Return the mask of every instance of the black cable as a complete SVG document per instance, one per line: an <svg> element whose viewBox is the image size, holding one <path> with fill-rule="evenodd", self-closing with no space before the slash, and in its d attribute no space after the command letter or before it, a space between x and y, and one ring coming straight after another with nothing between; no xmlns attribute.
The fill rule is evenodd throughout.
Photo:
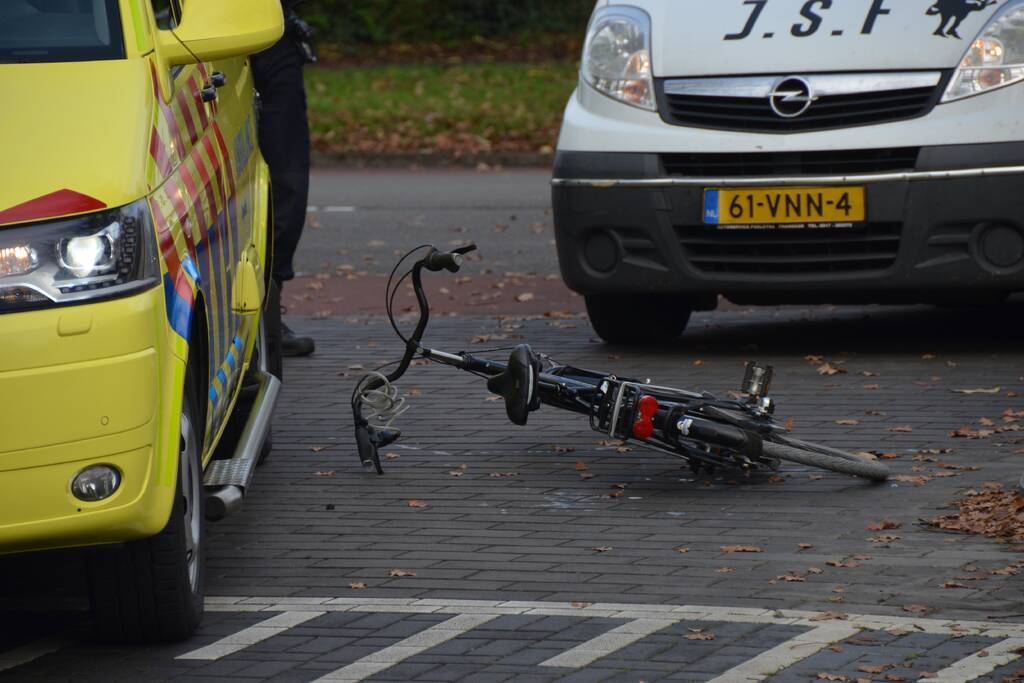
<svg viewBox="0 0 1024 683"><path fill-rule="evenodd" d="M391 272L387 283L385 300L387 312L393 328L397 335L407 344L408 340L402 334L398 328L391 309L393 300L391 292L392 284L395 276L400 269L403 263L417 252L423 249L433 248L433 245L427 244L423 244L407 252L395 265ZM399 282L396 288L397 289L408 275L408 272Z"/></svg>
<svg viewBox="0 0 1024 683"><path fill-rule="evenodd" d="M411 274L414 271L410 270L404 274L400 280L396 284L393 290L389 292L386 309L390 322L395 332L404 343L408 345L409 341L402 333L399 328L395 319L393 310L395 300L402 285Z"/></svg>

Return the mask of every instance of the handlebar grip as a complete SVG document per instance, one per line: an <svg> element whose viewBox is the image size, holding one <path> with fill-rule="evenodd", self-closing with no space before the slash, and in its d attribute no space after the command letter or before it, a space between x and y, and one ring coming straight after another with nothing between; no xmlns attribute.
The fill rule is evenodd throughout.
<svg viewBox="0 0 1024 683"><path fill-rule="evenodd" d="M435 272L446 270L452 273L457 273L460 269L463 262L463 255L456 253L445 253L434 251L429 254L424 260L424 266L428 271Z"/></svg>

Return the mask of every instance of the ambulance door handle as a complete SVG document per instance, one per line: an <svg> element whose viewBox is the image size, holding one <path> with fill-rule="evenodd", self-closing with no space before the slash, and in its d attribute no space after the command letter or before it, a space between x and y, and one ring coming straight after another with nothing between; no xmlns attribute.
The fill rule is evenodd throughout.
<svg viewBox="0 0 1024 683"><path fill-rule="evenodd" d="M202 101L207 103L212 102L216 100L218 95L217 93L217 89L214 85L210 85L201 89L200 93Z"/></svg>
<svg viewBox="0 0 1024 683"><path fill-rule="evenodd" d="M211 81L213 86L218 89L226 85L227 85L228 80L226 76L223 72L219 71L212 72Z"/></svg>

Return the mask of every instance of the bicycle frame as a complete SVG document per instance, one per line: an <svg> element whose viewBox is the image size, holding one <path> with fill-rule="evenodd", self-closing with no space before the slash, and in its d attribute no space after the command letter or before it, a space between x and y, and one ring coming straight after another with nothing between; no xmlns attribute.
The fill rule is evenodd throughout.
<svg viewBox="0 0 1024 683"><path fill-rule="evenodd" d="M780 434L784 431L771 417L771 400L758 395L745 402L719 399L714 396L637 381L568 366L554 366L536 375L536 390L540 403L586 416L595 430L622 441L637 441L648 447L688 461L697 469L702 465L707 467L736 466L746 471L777 468L779 462L762 457L761 442L763 437ZM422 341L430 319L430 307L423 285L423 269L458 271L461 255L476 248L471 246L457 253L445 255L434 249L411 268L410 274L420 313L414 332L406 341L405 351L395 370L385 377L373 377L360 383L353 398L353 413L361 461L382 473L377 449L394 442L401 434L395 429L371 425L363 416L358 393L374 392L401 379L417 356L488 378L498 377L509 370L508 364L480 358L465 352L453 353L424 346ZM771 370L758 368L763 390L770 382ZM441 267L430 267L432 258ZM748 365L748 380L753 372Z"/></svg>

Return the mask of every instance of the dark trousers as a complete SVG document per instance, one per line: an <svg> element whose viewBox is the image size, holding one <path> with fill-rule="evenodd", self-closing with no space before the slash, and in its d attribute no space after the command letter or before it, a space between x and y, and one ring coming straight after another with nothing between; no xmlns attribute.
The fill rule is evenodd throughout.
<svg viewBox="0 0 1024 683"><path fill-rule="evenodd" d="M304 59L294 40L287 35L271 48L252 57L251 61L256 89L261 98L261 114L259 122L259 145L270 169L273 201L274 238L273 276L279 285L295 277L293 260L306 220L309 188L310 158L310 137L303 74Z"/></svg>

